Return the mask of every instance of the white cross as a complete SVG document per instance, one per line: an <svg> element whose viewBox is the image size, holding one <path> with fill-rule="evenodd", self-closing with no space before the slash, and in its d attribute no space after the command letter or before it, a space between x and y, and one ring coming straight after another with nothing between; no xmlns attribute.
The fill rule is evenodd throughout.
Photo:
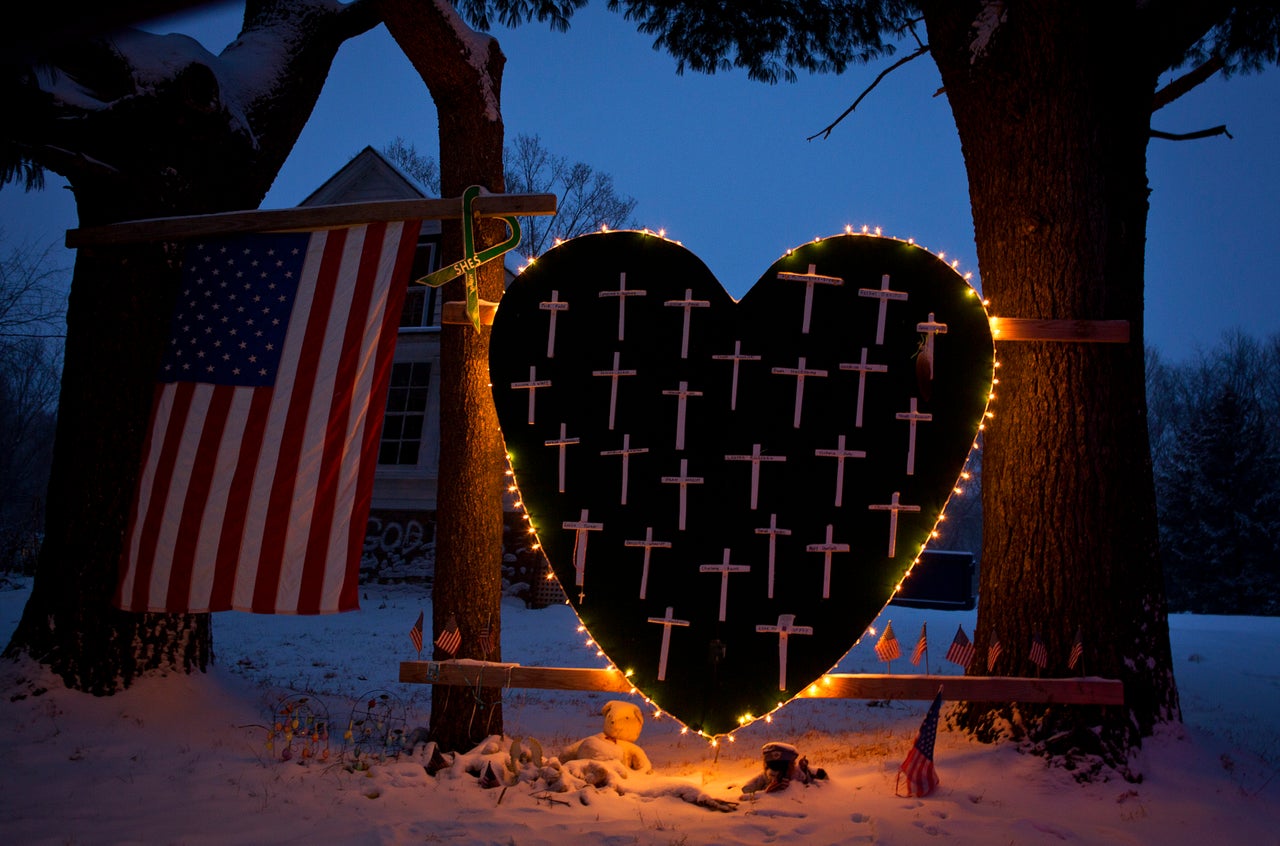
<svg viewBox="0 0 1280 846"><path fill-rule="evenodd" d="M811 316L814 286L818 284L837 286L843 285L844 279L837 277L824 276L816 274L816 265L810 264L806 273L779 272L776 277L780 280L805 282L806 286L802 324L802 334L808 334L810 330Z"/></svg>
<svg viewBox="0 0 1280 846"><path fill-rule="evenodd" d="M879 299L879 304L876 339L876 345L883 345L887 310L887 301L892 300L904 301L908 299L908 293L890 290L889 288L890 278L888 274L882 275L881 289L858 289L859 296Z"/></svg>
<svg viewBox="0 0 1280 846"><path fill-rule="evenodd" d="M579 521L566 521L562 523L562 529L573 529L575 533L574 553L575 579L575 585L581 588L584 584L586 555L588 532L603 530L605 524L596 522L590 522L588 518L588 509L582 509ZM579 598L581 603L584 594L580 591Z"/></svg>
<svg viewBox="0 0 1280 846"><path fill-rule="evenodd" d="M861 351L861 358L859 362L851 363L839 363L840 370L858 371L859 375L856 406L855 427L862 428L866 377L868 373L888 373L888 366L881 364L871 364L867 362L868 349L863 347Z"/></svg>
<svg viewBox="0 0 1280 846"><path fill-rule="evenodd" d="M789 635L812 635L814 630L810 626L794 626L795 614L780 614L776 625L756 625L756 631L760 633L777 633L779 637L779 690L783 691L787 689L786 679L787 671L787 647Z"/></svg>
<svg viewBox="0 0 1280 846"><path fill-rule="evenodd" d="M642 575L640 586L639 598L643 600L646 596L651 550L655 548L661 548L668 549L672 548L672 542L658 541L653 540L653 530L651 526L646 528L646 534L644 540L624 540L624 547L644 547Z"/></svg>
<svg viewBox="0 0 1280 846"><path fill-rule="evenodd" d="M678 529L682 531L686 529L687 497L687 486L691 484L702 484L706 481L704 477L691 477L687 475L687 466L688 460L682 458L680 464L680 476L664 476L660 478L661 483L672 484L678 484L680 488Z"/></svg>
<svg viewBox="0 0 1280 846"><path fill-rule="evenodd" d="M597 295L601 298L615 298L619 300L618 330L617 341L624 341L625 319L625 305L627 297L640 296L647 296L647 290L626 290L626 272L621 272L620 277L620 286L618 290L612 291L600 291Z"/></svg>
<svg viewBox="0 0 1280 846"><path fill-rule="evenodd" d="M566 423L560 423L560 438L544 441L544 445L559 447L559 492L564 493L566 484L566 449L568 445L579 444L580 438L566 438Z"/></svg>
<svg viewBox="0 0 1280 846"><path fill-rule="evenodd" d="M666 671L669 653L672 626L690 626L690 621L675 619L673 615L673 607L667 606L665 617L659 618L649 617L647 622L663 625L664 629L661 644L657 681L665 680Z"/></svg>
<svg viewBox="0 0 1280 846"><path fill-rule="evenodd" d="M536 389L551 386L551 380L537 380L536 375L536 366L531 365L529 369L529 380L525 382L515 382L511 383L511 389L525 389L529 391L528 402L527 422L532 425L535 421L535 397Z"/></svg>
<svg viewBox="0 0 1280 846"><path fill-rule="evenodd" d="M718 619L722 622L726 620L728 580L731 573L750 572L750 565L734 565L729 562L730 554L730 548L725 548L723 552L723 559L721 564L706 564L700 565L699 571L705 573L720 573L722 578Z"/></svg>
<svg viewBox="0 0 1280 846"><path fill-rule="evenodd" d="M725 455L725 461L748 461L752 463L751 482L750 509L755 510L757 506L761 462L786 462L786 456L761 455L761 444L755 443L751 455L743 454Z"/></svg>
<svg viewBox="0 0 1280 846"><path fill-rule="evenodd" d="M630 434L624 434L622 448L617 450L607 450L599 452L601 456L622 456L621 506L627 504L629 460L630 456L649 452L649 448L630 448L629 442Z"/></svg>
<svg viewBox="0 0 1280 846"><path fill-rule="evenodd" d="M917 505L902 505L899 501L899 492L894 491L889 504L877 504L867 505L870 511L890 511L890 522L888 552L888 558L894 558L896 550L896 538L898 527L898 516L900 511L913 512L918 512L922 509Z"/></svg>
<svg viewBox="0 0 1280 846"><path fill-rule="evenodd" d="M596 370L591 372L593 376L606 376L611 378L611 386L608 429L614 430L619 377L636 375L637 371L633 369L620 369L620 351L615 351L613 355L613 367L609 370Z"/></svg>
<svg viewBox="0 0 1280 846"><path fill-rule="evenodd" d="M762 355L741 354L741 340L735 340L734 354L721 354L712 356L712 360L729 360L733 362L732 371L731 394L731 410L736 410L736 402L740 361L761 361Z"/></svg>
<svg viewBox="0 0 1280 846"><path fill-rule="evenodd" d="M829 598L830 590L830 580L832 560L832 555L837 552L850 552L850 545L833 543L833 524L828 524L826 530L826 538L824 543L806 545L806 552L822 552L824 556L824 573L822 598Z"/></svg>
<svg viewBox="0 0 1280 846"><path fill-rule="evenodd" d="M771 599L774 594L776 536L788 536L792 534L791 530L777 527L776 522L776 513L771 513L769 527L755 528L755 534L769 535L768 548L768 584L767 597Z"/></svg>
<svg viewBox="0 0 1280 846"><path fill-rule="evenodd" d="M711 304L706 300L692 300L692 289L686 289L684 300L669 300L664 302L664 306L682 308L684 312L681 353L681 359L687 359L690 331L691 309L696 308L709 308Z"/></svg>
<svg viewBox="0 0 1280 846"><path fill-rule="evenodd" d="M558 290L552 290L551 300L540 302L539 309L550 311L548 338L546 358L554 358L555 337L557 316L560 311L568 310L569 303L558 300Z"/></svg>
<svg viewBox="0 0 1280 846"><path fill-rule="evenodd" d="M866 458L866 451L846 449L846 436L842 434L838 436L836 449L815 449L815 456L822 457L833 457L837 459L836 487L834 506L839 508L842 504L842 496L844 480L844 463L846 458Z"/></svg>
<svg viewBox="0 0 1280 846"><path fill-rule="evenodd" d="M689 390L687 381L680 381L678 390L664 390L662 395L678 397L675 450L684 450L687 413L687 398L693 396L703 396L703 392Z"/></svg>
<svg viewBox="0 0 1280 846"><path fill-rule="evenodd" d="M806 368L806 357L800 356L798 360L798 366L794 368L775 367L770 370L773 374L793 376L797 381L793 421L793 428L799 428L800 426L803 397L804 381L806 377L826 377L829 373L825 370Z"/></svg>
<svg viewBox="0 0 1280 846"><path fill-rule="evenodd" d="M935 321L935 314L931 311L928 316L928 320L917 324L917 331L925 334L924 353L929 364L929 378L931 382L934 377L935 343L935 336L939 334L946 334L948 330L948 324Z"/></svg>
<svg viewBox="0 0 1280 846"><path fill-rule="evenodd" d="M895 419L908 421L910 426L908 448L906 475L914 475L916 447L916 428L918 423L932 421L932 414L917 411L917 398L912 397L910 401L910 411L895 413Z"/></svg>

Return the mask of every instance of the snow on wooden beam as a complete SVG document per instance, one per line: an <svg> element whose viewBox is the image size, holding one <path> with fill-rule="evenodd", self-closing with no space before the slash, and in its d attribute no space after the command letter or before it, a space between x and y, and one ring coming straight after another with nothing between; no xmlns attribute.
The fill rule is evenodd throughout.
<svg viewBox="0 0 1280 846"><path fill-rule="evenodd" d="M67 230L65 243L68 248L186 239L208 235L254 232L310 230L351 226L380 221L455 219L462 217L462 200L458 198L401 200L262 210L236 211L194 216L145 219ZM472 204L473 213L482 217L555 215L557 199L555 194L481 194Z"/></svg>
<svg viewBox="0 0 1280 846"><path fill-rule="evenodd" d="M996 343L1014 341L1039 341L1089 343L1127 343L1130 339L1130 326L1128 320L1053 320L1026 318L990 317L990 323L993 337Z"/></svg>
<svg viewBox="0 0 1280 846"><path fill-rule="evenodd" d="M828 674L799 693L798 698L931 700L942 687L944 698L953 701L1001 702L1006 701L1069 704L1123 705L1123 684L1117 680L1094 677L1056 678L994 677L938 675ZM399 682L412 683L566 690L583 690L628 693L634 688L629 680L615 669L537 667L469 660L455 661L401 661Z"/></svg>

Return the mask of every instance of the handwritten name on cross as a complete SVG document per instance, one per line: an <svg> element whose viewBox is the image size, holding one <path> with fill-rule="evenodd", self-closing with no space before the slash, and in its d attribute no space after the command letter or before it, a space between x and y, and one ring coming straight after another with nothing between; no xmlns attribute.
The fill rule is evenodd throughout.
<svg viewBox="0 0 1280 846"><path fill-rule="evenodd" d="M581 509L579 521L564 521L561 528L574 530L575 534L574 553L575 585L582 589L585 579L585 569L588 532L603 530L605 524L597 522L590 522L588 509ZM584 594L580 589L579 602L583 600Z"/></svg>
<svg viewBox="0 0 1280 846"><path fill-rule="evenodd" d="M830 594L830 579L833 554L837 552L850 552L850 544L833 543L833 524L828 524L826 528L826 542L806 545L806 552L822 552L824 556L824 570L822 598L827 599Z"/></svg>
<svg viewBox="0 0 1280 846"><path fill-rule="evenodd" d="M769 526L755 529L755 534L768 535L768 574L767 597L772 599L774 595L776 540L777 536L790 536L793 531L777 527L776 513L771 513Z"/></svg>
<svg viewBox="0 0 1280 846"><path fill-rule="evenodd" d="M610 377L611 383L608 427L609 431L614 429L618 391L618 379L622 376L633 376L637 374L636 369L620 369L620 351L615 351L613 355L613 369L592 371L592 375Z"/></svg>
<svg viewBox="0 0 1280 846"><path fill-rule="evenodd" d="M560 438L543 441L545 446L555 446L559 448L559 466L558 489L561 494L566 491L566 446L580 443L580 438L576 437L570 438L566 436L566 423L560 423Z"/></svg>
<svg viewBox="0 0 1280 846"><path fill-rule="evenodd" d="M867 361L868 351L865 346L861 350L861 358L859 362L839 363L839 369L859 372L856 402L855 427L860 429L863 424L863 416L866 378L868 373L888 373L888 366L883 364L872 364Z"/></svg>
<svg viewBox="0 0 1280 846"><path fill-rule="evenodd" d="M881 289L859 289L858 294L862 297L874 298L879 300L876 341L876 345L883 345L887 311L887 304L889 300L904 301L908 299L908 292L894 291L889 288L890 278L887 274L882 276Z"/></svg>
<svg viewBox="0 0 1280 846"><path fill-rule="evenodd" d="M763 357L759 355L742 354L741 349L741 340L735 340L734 352L730 354L719 354L710 356L714 360L728 360L733 362L732 369L731 394L731 410L736 410L736 401L739 377L739 367L741 361L759 361Z"/></svg>
<svg viewBox="0 0 1280 846"><path fill-rule="evenodd" d="M642 574L639 592L639 598L642 600L646 598L647 584L650 563L651 551L656 548L669 549L673 547L671 542L653 540L653 527L646 527L645 539L641 540L624 540L624 547L644 547Z"/></svg>
<svg viewBox="0 0 1280 846"><path fill-rule="evenodd" d="M755 443L751 455L741 454L723 456L726 461L747 461L752 463L751 479L750 510L756 510L758 501L760 466L761 462L786 462L786 456L762 455L761 450L761 444Z"/></svg>
<svg viewBox="0 0 1280 846"><path fill-rule="evenodd" d="M550 301L543 301L539 303L539 309L549 311L549 322L546 358L554 358L554 353L557 316L561 311L569 310L569 303L558 300L558 290L552 290Z"/></svg>
<svg viewBox="0 0 1280 846"><path fill-rule="evenodd" d="M898 529L899 512L919 512L922 508L917 505L902 505L899 500L900 493L895 491L892 496L889 504L877 504L867 505L870 511L890 511L890 521L888 551L888 557L893 558L896 553L896 537Z"/></svg>
<svg viewBox="0 0 1280 846"><path fill-rule="evenodd" d="M813 635L812 626L794 626L795 614L780 614L776 625L757 625L755 628L758 633L775 633L779 635L779 690L786 691L788 639L790 635Z"/></svg>
<svg viewBox="0 0 1280 846"><path fill-rule="evenodd" d="M800 428L804 389L804 382L806 377L825 377L829 374L826 370L807 368L805 356L799 356L797 368L779 367L771 368L771 373L779 375L793 376L797 379L793 423L793 428Z"/></svg>
<svg viewBox="0 0 1280 846"><path fill-rule="evenodd" d="M525 382L511 382L511 389L527 389L529 393L528 403L527 422L532 425L535 421L535 394L537 389L551 386L552 382L548 380L537 380L536 375L536 366L531 365L529 369L529 380Z"/></svg>
<svg viewBox="0 0 1280 846"><path fill-rule="evenodd" d="M626 285L626 273L621 271L619 289L612 291L599 291L598 298L617 298L619 307L617 341L623 341L625 332L625 306L627 297L647 296L647 290L627 290Z"/></svg>
<svg viewBox="0 0 1280 846"><path fill-rule="evenodd" d="M689 390L687 381L681 381L677 390L664 390L662 395L678 397L676 427L675 450L684 450L687 413L687 401L689 397L702 397L704 392Z"/></svg>
<svg viewBox="0 0 1280 846"><path fill-rule="evenodd" d="M906 475L914 475L917 433L916 428L918 423L932 421L932 414L918 411L918 398L911 397L909 411L896 413L894 418L909 422L909 433Z"/></svg>
<svg viewBox="0 0 1280 846"><path fill-rule="evenodd" d="M658 681L664 681L668 662L672 626L681 626L686 627L690 625L690 621L673 618L673 606L668 606L664 617L659 618L649 617L647 622L663 625L664 629L661 644L657 678Z"/></svg>
<svg viewBox="0 0 1280 846"><path fill-rule="evenodd" d="M728 580L731 573L745 573L751 570L750 565L735 565L730 563L730 548L725 548L723 552L723 559L721 564L708 564L700 565L699 571L705 573L721 573L721 588L718 620L722 622L726 620Z"/></svg>
<svg viewBox="0 0 1280 846"><path fill-rule="evenodd" d="M681 352L681 359L688 359L688 348L690 333L691 312L693 308L709 308L711 304L706 300L692 300L692 289L686 289L684 300L669 300L664 302L664 306L680 308L684 310Z"/></svg>
<svg viewBox="0 0 1280 846"><path fill-rule="evenodd" d="M810 330L814 285L842 286L844 282L843 278L818 275L816 271L816 265L810 264L806 273L779 272L776 277L780 280L805 282L806 287L802 323L802 334L809 334Z"/></svg>
<svg viewBox="0 0 1280 846"><path fill-rule="evenodd" d="M931 382L934 377L935 353L935 339L937 334L946 334L948 330L947 324L936 321L934 312L929 312L928 320L917 324L917 331L925 334L924 351L929 367L929 378Z"/></svg>
<svg viewBox="0 0 1280 846"><path fill-rule="evenodd" d="M844 482L844 463L846 458L866 458L866 451L846 449L846 435L840 434L837 440L837 447L833 449L815 449L815 456L822 457L833 457L837 460L836 483L836 490L834 503L835 507L841 507Z"/></svg>
<svg viewBox="0 0 1280 846"><path fill-rule="evenodd" d="M691 484L705 484L705 477L689 477L687 471L688 459L682 458L680 462L680 476L662 476L660 482L666 484L676 484L680 486L679 503L679 512L678 529L682 531L686 529L687 499L687 487Z"/></svg>
<svg viewBox="0 0 1280 846"><path fill-rule="evenodd" d="M600 456L622 456L621 491L621 505L627 505L629 461L631 455L649 453L649 448L630 448L630 434L624 434L622 449L600 451Z"/></svg>

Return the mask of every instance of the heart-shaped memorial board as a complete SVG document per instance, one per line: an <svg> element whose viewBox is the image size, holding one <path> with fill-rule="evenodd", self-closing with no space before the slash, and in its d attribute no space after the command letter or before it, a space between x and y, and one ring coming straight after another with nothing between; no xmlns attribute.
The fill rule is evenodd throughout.
<svg viewBox="0 0 1280 846"><path fill-rule="evenodd" d="M492 390L523 505L556 575L594 642L644 696L691 728L713 736L728 733L790 699L838 663L883 608L927 541L953 490L985 414L992 382L995 349L982 299L955 270L929 251L896 239L850 234L811 242L780 258L736 304L701 261L677 243L641 232L606 232L573 239L544 254L512 283L494 319L490 357Z"/></svg>

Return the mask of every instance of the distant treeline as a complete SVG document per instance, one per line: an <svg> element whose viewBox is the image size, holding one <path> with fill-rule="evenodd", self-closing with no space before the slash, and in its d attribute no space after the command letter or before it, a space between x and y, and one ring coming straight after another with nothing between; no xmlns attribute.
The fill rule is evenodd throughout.
<svg viewBox="0 0 1280 846"><path fill-rule="evenodd" d="M1228 334L1212 349L1195 351L1186 361L1168 363L1154 350L1148 349L1147 384L1151 446L1156 484L1162 559L1170 611L1178 612L1280 615L1280 394L1280 333L1262 342L1240 332Z"/></svg>

